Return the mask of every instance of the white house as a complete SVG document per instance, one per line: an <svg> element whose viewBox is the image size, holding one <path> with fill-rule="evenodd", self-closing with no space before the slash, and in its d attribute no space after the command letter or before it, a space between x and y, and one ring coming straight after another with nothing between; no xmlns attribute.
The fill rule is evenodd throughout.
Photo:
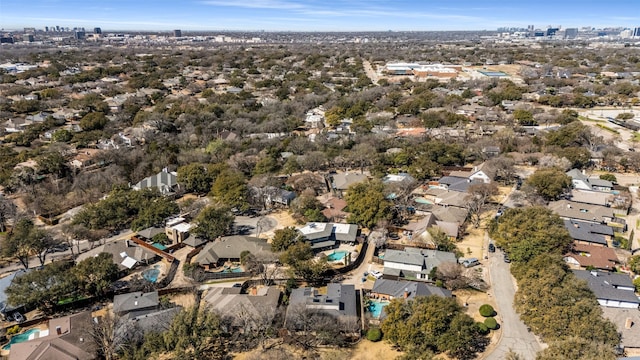
<svg viewBox="0 0 640 360"><path fill-rule="evenodd" d="M433 268L437 267L442 263L448 262L455 263L458 261L453 253L441 251L406 247L404 251L394 250L387 250L384 255L384 270L383 274L384 278L397 280L401 278L410 277L420 280L429 280L429 274Z"/></svg>
<svg viewBox="0 0 640 360"><path fill-rule="evenodd" d="M487 184L492 182L495 176L495 170L491 169L486 162L473 168L472 174L468 177L471 182L480 181Z"/></svg>
<svg viewBox="0 0 640 360"><path fill-rule="evenodd" d="M574 274L580 279L587 281L589 287L595 295L599 304L606 307L637 309L640 304L640 300L635 294L635 289L630 277L626 274L613 273L591 270L593 271L583 270L573 270Z"/></svg>

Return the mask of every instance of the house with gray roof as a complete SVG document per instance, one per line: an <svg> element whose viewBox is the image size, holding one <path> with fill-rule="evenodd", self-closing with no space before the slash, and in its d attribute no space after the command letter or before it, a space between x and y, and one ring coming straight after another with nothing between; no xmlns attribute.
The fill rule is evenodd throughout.
<svg viewBox="0 0 640 360"><path fill-rule="evenodd" d="M429 296L434 295L444 297L452 297L452 292L446 289L430 285L422 282L406 281L400 281L385 279L377 279L374 284L372 289L370 295L373 298L384 300L401 299L399 298L412 299L419 296Z"/></svg>
<svg viewBox="0 0 640 360"><path fill-rule="evenodd" d="M23 306L14 306L10 305L7 301L8 297L6 293L6 289L12 284L15 279L21 276L27 272L28 270L20 269L0 279L0 314L7 320L7 316L11 316L12 313L19 310Z"/></svg>
<svg viewBox="0 0 640 360"><path fill-rule="evenodd" d="M355 243L357 240L358 226L354 224L331 223L317 222L310 222L303 227L298 229L305 240L309 242L314 251L318 251L337 247L341 243Z"/></svg>
<svg viewBox="0 0 640 360"><path fill-rule="evenodd" d="M93 323L90 311L85 311L79 313L59 318L49 320L47 331L41 331L39 334L41 337L26 341L12 344L8 358L10 360L93 360L98 358L96 352L97 346L91 335L93 328Z"/></svg>
<svg viewBox="0 0 640 360"><path fill-rule="evenodd" d="M579 189L572 189L570 194L571 200L575 202L591 204L603 206L610 206L613 202L615 196L613 193L596 191Z"/></svg>
<svg viewBox="0 0 640 360"><path fill-rule="evenodd" d="M429 274L433 268L440 266L443 263L458 263L454 253L434 250L406 247L404 251L388 249L384 255L384 263L383 278L387 279L396 280L403 278L410 278L424 281L429 280Z"/></svg>
<svg viewBox="0 0 640 360"><path fill-rule="evenodd" d="M341 192L346 191L349 187L358 183L366 181L368 179L367 175L360 173L348 172L343 173L339 173L331 175L331 184L333 189Z"/></svg>
<svg viewBox="0 0 640 360"><path fill-rule="evenodd" d="M158 291L150 292L149 293L135 292L125 294L115 295L113 302L113 311L116 315L123 316L129 313L129 317L135 317L154 312L158 310L160 304L159 300Z"/></svg>
<svg viewBox="0 0 640 360"><path fill-rule="evenodd" d="M143 264L149 264L157 261L158 255L148 249L137 245L132 240L119 240L121 241L106 242L106 243L79 255L75 262L79 262L90 257L94 257L103 252L112 254L112 261L118 266L119 270L123 270L132 269L137 266Z"/></svg>
<svg viewBox="0 0 640 360"><path fill-rule="evenodd" d="M597 178L591 178L585 175L584 173L577 169L572 169L565 174L572 178L572 184L574 189L591 190L608 192L613 190L613 185L610 181L604 180Z"/></svg>
<svg viewBox="0 0 640 360"><path fill-rule="evenodd" d="M567 200L560 200L558 201L553 201L548 204L549 209L564 219L584 221L599 224L618 223L622 225L622 227L627 227L623 218L617 218L613 209L608 207L598 205L579 203Z"/></svg>
<svg viewBox="0 0 640 360"><path fill-rule="evenodd" d="M281 295L281 292L276 286L253 289L248 293L242 293L242 289L238 287L213 287L209 289L203 298L211 310L215 310L223 316L228 316L232 318L232 325L242 331L245 331L252 327L263 325L265 322L270 323L275 317Z"/></svg>
<svg viewBox="0 0 640 360"><path fill-rule="evenodd" d="M248 236L237 235L233 236L222 237L212 242L207 243L196 257L194 262L208 270L220 266L228 261L233 262L239 262L241 253L247 251L254 255L259 260L265 262L275 261L278 256L271 251L271 246L264 239Z"/></svg>
<svg viewBox="0 0 640 360"><path fill-rule="evenodd" d="M157 188L161 194L165 195L169 195L174 193L179 186L177 180L177 172L169 172L166 168L157 174L144 179L132 186L132 189L136 190L140 190L148 188Z"/></svg>
<svg viewBox="0 0 640 360"><path fill-rule="evenodd" d="M613 240L614 232L612 227L602 224L596 224L588 222L575 220L565 219L564 221L564 225L571 237L575 242L579 243L602 246L608 246L609 241Z"/></svg>
<svg viewBox="0 0 640 360"><path fill-rule="evenodd" d="M637 310L640 304L640 300L635 294L635 288L628 274L615 273L592 270L572 270L576 277L587 282L588 286L595 296L599 304L604 307L625 308Z"/></svg>
<svg viewBox="0 0 640 360"><path fill-rule="evenodd" d="M344 323L348 323L352 322L358 318L358 309L356 293L354 285L350 285L334 283L327 284L326 294L322 294L315 288L300 288L292 290L289 300L289 304L286 315L286 322L289 327L296 328L297 323L296 319L301 312L309 311L322 313L331 316L337 320Z"/></svg>
<svg viewBox="0 0 640 360"><path fill-rule="evenodd" d="M636 354L640 354L640 312L636 309L615 308L609 307L602 307L603 317L604 317L612 322L616 327L621 336L620 347L626 351L632 351ZM632 358L623 358L626 359L640 360L640 357L634 357Z"/></svg>

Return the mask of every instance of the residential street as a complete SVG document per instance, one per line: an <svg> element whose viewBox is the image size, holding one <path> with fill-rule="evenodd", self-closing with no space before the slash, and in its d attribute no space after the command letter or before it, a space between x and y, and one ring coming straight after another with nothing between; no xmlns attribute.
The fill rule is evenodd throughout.
<svg viewBox="0 0 640 360"><path fill-rule="evenodd" d="M495 297L497 317L496 318L501 327L501 337L493 352L484 356L482 359L489 360L503 360L506 354L510 349L520 355L522 359L529 360L535 359L537 351L541 350L541 346L532 332L528 331L526 326L520 319L513 306L513 302L515 291L515 280L510 273L509 265L503 261L503 253L499 250L494 253L489 253L489 266L491 286L490 292L491 296Z"/></svg>

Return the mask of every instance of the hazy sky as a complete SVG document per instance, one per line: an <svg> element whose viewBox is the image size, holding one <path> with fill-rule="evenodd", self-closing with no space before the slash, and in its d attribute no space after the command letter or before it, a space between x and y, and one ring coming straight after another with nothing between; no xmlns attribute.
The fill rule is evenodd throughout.
<svg viewBox="0 0 640 360"><path fill-rule="evenodd" d="M98 27L108 30L238 30L347 31L370 30L375 31L398 30L494 30L498 27L505 26L525 27L530 24L543 29L548 25L561 25L565 27L590 26L598 27L613 26L640 27L640 0L475 0L268 0L104 0L100 1L84 0L0 0L0 29L19 29L26 27L60 26L93 28Z"/></svg>

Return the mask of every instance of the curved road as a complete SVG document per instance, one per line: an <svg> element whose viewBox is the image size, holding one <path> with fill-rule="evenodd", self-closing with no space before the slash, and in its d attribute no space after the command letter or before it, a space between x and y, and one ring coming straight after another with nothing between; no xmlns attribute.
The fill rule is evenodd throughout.
<svg viewBox="0 0 640 360"><path fill-rule="evenodd" d="M513 303L515 291L515 279L511 276L509 264L503 262L503 254L499 250L489 254L489 263L491 287L491 296L495 297L497 315L497 319L501 327L501 337L495 349L489 354L482 358L486 360L503 360L510 349L519 355L522 359L529 360L534 360L537 352L541 350L540 344L532 332L528 331L526 326L520 319L514 308Z"/></svg>

